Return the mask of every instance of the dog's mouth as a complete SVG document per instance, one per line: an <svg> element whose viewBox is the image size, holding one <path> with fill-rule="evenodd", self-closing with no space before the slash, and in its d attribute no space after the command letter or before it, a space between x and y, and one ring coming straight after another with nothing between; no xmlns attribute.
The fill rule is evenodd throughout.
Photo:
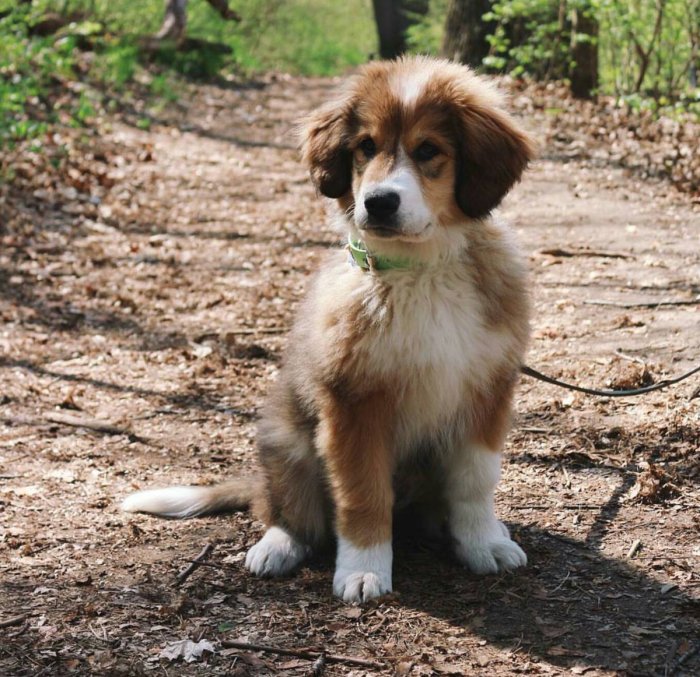
<svg viewBox="0 0 700 677"><path fill-rule="evenodd" d="M393 225L383 224L384 225L364 223L358 227L364 237L368 237L386 240L400 240L406 242L421 242L425 240L433 223L429 222L415 232L410 231L408 232L401 228Z"/></svg>
<svg viewBox="0 0 700 677"><path fill-rule="evenodd" d="M403 229L402 220L398 214L383 215L381 216L369 213L360 222L358 225L366 234L386 239L396 238L401 236Z"/></svg>
<svg viewBox="0 0 700 677"><path fill-rule="evenodd" d="M361 226L361 230L365 233L372 236L384 239L396 239L402 236L402 231L392 226L387 226L369 225Z"/></svg>

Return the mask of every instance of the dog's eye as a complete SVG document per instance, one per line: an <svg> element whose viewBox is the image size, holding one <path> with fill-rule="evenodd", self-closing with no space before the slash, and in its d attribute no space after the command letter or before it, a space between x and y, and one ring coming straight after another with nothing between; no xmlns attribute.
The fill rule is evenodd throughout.
<svg viewBox="0 0 700 677"><path fill-rule="evenodd" d="M434 144L428 141L424 141L418 146L414 152L414 158L419 162L426 162L434 158L440 153L440 149Z"/></svg>
<svg viewBox="0 0 700 677"><path fill-rule="evenodd" d="M367 158L372 158L376 153L376 144L371 138L367 137L359 143L358 147L365 156Z"/></svg>

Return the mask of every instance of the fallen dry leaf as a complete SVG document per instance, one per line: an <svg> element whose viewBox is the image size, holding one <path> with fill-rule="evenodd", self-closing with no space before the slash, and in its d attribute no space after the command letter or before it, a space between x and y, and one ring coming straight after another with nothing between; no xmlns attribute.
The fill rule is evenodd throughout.
<svg viewBox="0 0 700 677"><path fill-rule="evenodd" d="M170 644L161 650L159 657L172 661L182 658L185 662L190 663L199 660L205 652L215 653L216 649L212 643L207 640L203 639L197 642L187 639L176 642Z"/></svg>

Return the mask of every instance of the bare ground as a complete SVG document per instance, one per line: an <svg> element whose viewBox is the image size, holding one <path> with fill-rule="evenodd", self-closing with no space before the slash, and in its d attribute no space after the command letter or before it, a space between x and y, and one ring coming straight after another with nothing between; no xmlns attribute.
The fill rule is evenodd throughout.
<svg viewBox="0 0 700 677"><path fill-rule="evenodd" d="M321 555L288 581L255 580L243 571L242 558L262 529L247 514L174 523L120 513L119 501L133 489L165 484L214 481L253 471L255 414L279 364L291 315L323 251L337 240L296 156L293 123L328 93L331 81L280 78L245 86L195 86L147 132L120 120L106 121L91 158L102 164L100 189L62 187L20 196L22 216L0 229L0 552L0 673L5 675L138 674L309 675L313 660L223 647L220 640L240 639L290 649L309 648L376 662L381 668L330 662L316 674L504 675L517 674L656 675L699 674L700 399L689 400L698 380L637 399L593 399L523 378L497 509L530 556L528 567L512 575L477 577L465 573L444 550L401 535L396 546L394 596L361 609L346 606L331 596L332 555ZM544 153L502 209L530 254L535 314L529 364L552 374L590 385L632 386L686 371L700 356L700 213L688 196L593 159L578 161L550 118L534 109L523 119L543 141ZM217 650L190 664L159 657L163 648L182 639L209 640ZM212 555L179 587L174 578L207 543L216 544ZM687 305L633 306L669 301Z"/></svg>

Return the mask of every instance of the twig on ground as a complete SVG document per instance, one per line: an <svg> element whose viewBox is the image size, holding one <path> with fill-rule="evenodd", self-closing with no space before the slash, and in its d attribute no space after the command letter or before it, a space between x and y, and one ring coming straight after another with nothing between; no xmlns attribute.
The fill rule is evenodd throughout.
<svg viewBox="0 0 700 677"><path fill-rule="evenodd" d="M633 255L617 252L608 252L604 251L583 249L577 250L569 250L561 248L553 248L538 251L539 254L558 257L577 257L575 256L588 257L611 258L618 259L635 259Z"/></svg>
<svg viewBox="0 0 700 677"><path fill-rule="evenodd" d="M580 504L567 504L563 505L551 504L522 504L515 506L509 506L509 510L526 510L530 509L537 510L593 510L597 511L602 509L604 506L600 505Z"/></svg>
<svg viewBox="0 0 700 677"><path fill-rule="evenodd" d="M689 660L694 656L700 652L700 642L697 643L682 655L674 664L671 668L668 673L669 677L672 677L682 666L685 663Z"/></svg>
<svg viewBox="0 0 700 677"><path fill-rule="evenodd" d="M323 651L319 656L314 662L311 669L311 677L322 677L325 670L326 662L326 655Z"/></svg>
<svg viewBox="0 0 700 677"><path fill-rule="evenodd" d="M184 560L188 562L194 563L196 562L198 566L219 569L240 571L240 566L234 566L236 565L218 563L204 562L202 561L198 562L194 559L189 560Z"/></svg>
<svg viewBox="0 0 700 677"><path fill-rule="evenodd" d="M641 546L641 541L637 538L632 544L627 553L627 558L630 559L634 557L634 556L640 548Z"/></svg>
<svg viewBox="0 0 700 677"><path fill-rule="evenodd" d="M55 411L45 413L44 418L48 421L73 427L78 427L109 434L122 435L131 435L132 433L126 429L115 425L107 421L71 413Z"/></svg>
<svg viewBox="0 0 700 677"><path fill-rule="evenodd" d="M88 623L88 627L91 632L98 640L106 642L111 642L107 636L106 631L104 625L101 626L102 636L98 635L98 634L94 629L91 623Z"/></svg>
<svg viewBox="0 0 700 677"><path fill-rule="evenodd" d="M13 617L0 621L0 628L4 628L9 627L20 625L27 620L27 615L22 615Z"/></svg>
<svg viewBox="0 0 700 677"><path fill-rule="evenodd" d="M289 329L286 327L270 327L266 328L243 328L230 330L225 333L235 335L243 335L266 334L277 334L286 332Z"/></svg>
<svg viewBox="0 0 700 677"><path fill-rule="evenodd" d="M615 351L615 355L625 360L640 364L646 368L646 362L641 358L631 355L625 353L618 349Z"/></svg>
<svg viewBox="0 0 700 677"><path fill-rule="evenodd" d="M13 639L19 637L23 634L29 629L30 625L28 621L24 621L26 622L17 630L15 632L9 633L5 636L7 640L8 639Z"/></svg>
<svg viewBox="0 0 700 677"><path fill-rule="evenodd" d="M700 305L700 299L693 300L663 300L655 302L631 302L627 303L623 302L618 302L599 300L584 300L583 303L589 305L611 306L612 307L629 309L632 308L656 308L660 306L675 306Z"/></svg>
<svg viewBox="0 0 700 677"><path fill-rule="evenodd" d="M676 654L680 641L678 638L674 638L671 643L666 655L664 665L664 677L668 677L671 667L673 658Z"/></svg>
<svg viewBox="0 0 700 677"><path fill-rule="evenodd" d="M562 465L560 467L564 476L565 485L567 489L571 489L571 479L567 470L566 471L566 466Z"/></svg>
<svg viewBox="0 0 700 677"><path fill-rule="evenodd" d="M563 586L569 578L571 574L571 571L567 571L567 573L563 580L554 588L550 591L548 592L553 593L557 591L563 587Z"/></svg>
<svg viewBox="0 0 700 677"><path fill-rule="evenodd" d="M177 587L183 584L195 570L199 568L202 563L210 554L214 548L214 544L208 543L197 556L184 570L177 575L175 585Z"/></svg>
<svg viewBox="0 0 700 677"><path fill-rule="evenodd" d="M362 658L349 656L330 654L320 651L284 648L271 645L261 645L235 640L221 640L221 645L225 648L234 648L292 656L316 661L321 655L325 655L325 663L338 663L376 669L382 669L386 667L384 664Z"/></svg>

